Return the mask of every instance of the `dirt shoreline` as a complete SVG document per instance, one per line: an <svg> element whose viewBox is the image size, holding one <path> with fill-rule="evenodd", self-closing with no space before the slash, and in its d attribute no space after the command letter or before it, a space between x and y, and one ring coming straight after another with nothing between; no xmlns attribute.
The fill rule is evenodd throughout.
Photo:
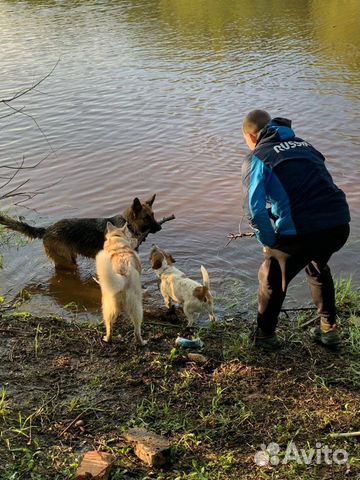
<svg viewBox="0 0 360 480"><path fill-rule="evenodd" d="M214 327L202 328L199 333L205 345L202 352L209 360L204 366L187 361L185 353L174 349L176 334L191 335L182 319L166 316L163 310L153 308L146 311L143 337L151 339L144 349L134 346L131 326L126 322L118 322L114 344L108 346L102 342L103 324L83 324L52 316L39 318L23 312L4 310L0 316L0 377L4 394L0 403L1 445L0 479L71 479L84 452L93 448L110 452L117 458L110 478L117 479L292 479L334 479L357 478L359 467L359 439L329 439L329 433L357 430L357 411L359 406L357 357L352 345L352 315L343 316L344 349L339 353L329 352L312 343L299 324L306 318L282 318L280 333L286 340L286 347L278 353L264 353L254 350L247 339L249 322L242 318L233 318ZM316 442L347 450L349 457L349 465L300 465L295 461L262 467L255 464L254 456L262 445L277 441L283 453L289 441L294 441L299 449L315 447ZM133 426L143 426L167 437L173 446L171 464L161 469L149 469L135 457L131 448L121 437L122 431ZM81 419L80 425L73 424L75 419Z"/></svg>

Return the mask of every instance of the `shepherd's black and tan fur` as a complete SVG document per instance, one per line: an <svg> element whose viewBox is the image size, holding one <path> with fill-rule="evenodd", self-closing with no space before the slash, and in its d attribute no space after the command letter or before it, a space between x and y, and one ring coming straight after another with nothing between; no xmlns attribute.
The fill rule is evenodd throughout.
<svg viewBox="0 0 360 480"><path fill-rule="evenodd" d="M148 201L141 203L139 199L135 198L132 204L123 214L107 218L85 218L63 219L47 227L37 227L31 226L23 221L17 220L4 215L0 215L0 223L10 229L21 233L32 239L42 239L45 250L50 259L54 261L56 268L73 270L77 268L76 260L77 256L81 255L86 257L95 258L98 252L103 248L107 223L110 222L117 227L122 227L127 223L132 232L135 237L140 237L147 232L155 233L161 230L161 226L155 219L152 208L155 198L155 194Z"/></svg>

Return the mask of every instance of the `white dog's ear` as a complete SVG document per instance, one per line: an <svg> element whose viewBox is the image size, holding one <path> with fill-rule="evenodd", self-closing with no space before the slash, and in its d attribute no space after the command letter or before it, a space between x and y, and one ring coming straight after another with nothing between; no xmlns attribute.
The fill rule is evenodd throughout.
<svg viewBox="0 0 360 480"><path fill-rule="evenodd" d="M112 232L115 228L113 224L111 222L107 222L107 231L108 233Z"/></svg>
<svg viewBox="0 0 360 480"><path fill-rule="evenodd" d="M156 194L154 194L150 199L145 202L145 203L151 207L153 204L155 200Z"/></svg>
<svg viewBox="0 0 360 480"><path fill-rule="evenodd" d="M127 222L122 229L121 229L123 233L125 236L134 238L135 236L132 230L132 229L129 228L129 224Z"/></svg>

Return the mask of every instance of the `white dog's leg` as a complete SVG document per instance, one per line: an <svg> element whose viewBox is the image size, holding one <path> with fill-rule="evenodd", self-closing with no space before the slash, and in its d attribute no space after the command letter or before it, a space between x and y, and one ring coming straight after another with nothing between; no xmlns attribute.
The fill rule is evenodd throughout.
<svg viewBox="0 0 360 480"><path fill-rule="evenodd" d="M184 304L183 310L186 317L188 321L188 327L192 327L194 324L194 318L192 310L189 306L188 304Z"/></svg>
<svg viewBox="0 0 360 480"><path fill-rule="evenodd" d="M166 297L165 299L164 297L165 306L169 309L170 309L172 305L172 301L171 297Z"/></svg>
<svg viewBox="0 0 360 480"><path fill-rule="evenodd" d="M106 335L102 338L106 342L111 342L112 336L112 330L113 324L119 314L118 300L115 295L109 294L105 294L102 298L102 303L103 317L105 325L106 331Z"/></svg>
<svg viewBox="0 0 360 480"><path fill-rule="evenodd" d="M172 304L172 300L170 296L167 293L165 286L164 286L162 282L160 285L160 290L164 300L165 306L169 309L170 309Z"/></svg>
<svg viewBox="0 0 360 480"><path fill-rule="evenodd" d="M141 333L141 326L143 318L143 313L142 300L141 295L139 296L134 293L130 293L127 297L127 311L133 323L134 327L134 333L136 341L141 347L147 344L147 341L143 340Z"/></svg>
<svg viewBox="0 0 360 480"><path fill-rule="evenodd" d="M213 306L211 305L207 305L207 310L209 314L209 316L210 322L215 323L217 322L217 319L215 313L214 315Z"/></svg>

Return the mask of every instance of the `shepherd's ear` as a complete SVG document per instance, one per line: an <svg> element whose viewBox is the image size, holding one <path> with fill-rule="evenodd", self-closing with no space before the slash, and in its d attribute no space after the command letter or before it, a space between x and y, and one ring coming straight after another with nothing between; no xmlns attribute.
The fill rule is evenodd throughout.
<svg viewBox="0 0 360 480"><path fill-rule="evenodd" d="M169 258L172 263L176 263L176 261L172 255L170 254L169 253Z"/></svg>
<svg viewBox="0 0 360 480"><path fill-rule="evenodd" d="M136 216L142 209L142 205L139 199L136 197L133 201L131 208L132 210L135 214Z"/></svg>
<svg viewBox="0 0 360 480"><path fill-rule="evenodd" d="M112 232L115 228L113 224L111 222L107 222L107 232Z"/></svg>
<svg viewBox="0 0 360 480"><path fill-rule="evenodd" d="M156 195L155 193L150 199L145 202L145 203L151 207L153 205Z"/></svg>

